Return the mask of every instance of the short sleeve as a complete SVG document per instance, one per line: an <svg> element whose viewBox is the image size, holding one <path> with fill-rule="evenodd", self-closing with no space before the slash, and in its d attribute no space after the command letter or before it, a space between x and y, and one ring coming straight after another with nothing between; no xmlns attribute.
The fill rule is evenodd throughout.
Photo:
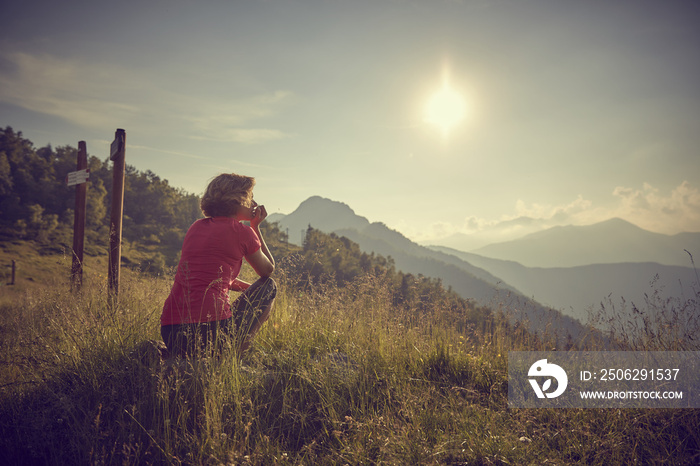
<svg viewBox="0 0 700 466"><path fill-rule="evenodd" d="M254 253L261 248L261 243L258 237L253 228L247 225L243 225L244 227L244 237L241 243L243 256L247 256Z"/></svg>

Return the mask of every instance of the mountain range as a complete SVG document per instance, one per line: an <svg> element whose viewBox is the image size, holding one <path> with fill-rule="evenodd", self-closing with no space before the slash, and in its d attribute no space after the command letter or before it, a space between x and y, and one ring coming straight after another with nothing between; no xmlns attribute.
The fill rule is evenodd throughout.
<svg viewBox="0 0 700 466"><path fill-rule="evenodd" d="M686 233L670 236L648 232L620 219L613 219L590 226L555 227L510 241L488 245L471 252L460 251L442 246L425 246L417 244L380 222L371 223L365 218L357 215L347 204L315 196L301 203L295 211L287 215L273 214L267 219L287 229L291 242L301 244L305 230L310 226L325 232L347 237L358 244L363 251L392 257L398 270L440 279L460 295L481 305L497 309L501 306L524 313L530 322L539 326L556 319L558 326L570 330L577 325L572 322L585 323L590 313L600 308L601 303L613 303L622 299L642 307L646 296L689 298L698 286L698 279L689 254L700 250L700 233ZM557 310L558 317L548 309Z"/></svg>
<svg viewBox="0 0 700 466"><path fill-rule="evenodd" d="M683 299L693 297L693 288L697 289L698 280L694 269L688 267L670 266L647 262L634 262L584 265L572 267L526 267L516 262L494 259L434 245L431 249L459 258L477 267L483 268L526 295L531 297L544 305L549 306L586 323L590 311L596 312L602 304L609 306L613 303L621 303L623 299L640 307L644 305L646 298L655 294L660 298L677 297Z"/></svg>
<svg viewBox="0 0 700 466"><path fill-rule="evenodd" d="M632 262L652 262L660 264L690 267L691 261L687 251L700 253L700 233L682 233L674 235L667 235L646 231L620 218L613 218L596 224L584 226L556 226L509 241L491 244L469 251L475 254L496 259L514 261L529 267L570 267L593 264L606 264Z"/></svg>

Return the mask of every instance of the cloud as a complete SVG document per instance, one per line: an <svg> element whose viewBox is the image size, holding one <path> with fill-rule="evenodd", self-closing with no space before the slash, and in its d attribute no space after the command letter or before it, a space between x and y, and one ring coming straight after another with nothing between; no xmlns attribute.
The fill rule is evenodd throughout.
<svg viewBox="0 0 700 466"><path fill-rule="evenodd" d="M528 205L521 200L516 201L515 215L502 217L499 221L494 222L469 220L471 225L480 225L478 231L497 230L506 235L513 235L534 229L540 229L560 225L588 225L616 217L624 219L642 228L659 233L671 234L700 231L700 190L684 180L681 184L666 193L648 183L644 183L642 188L619 186L613 189L611 203L597 205L580 195L570 202L557 205L534 203ZM465 227L462 231L471 230Z"/></svg>
<svg viewBox="0 0 700 466"><path fill-rule="evenodd" d="M405 222L396 227L415 241L423 243L438 243L464 250L470 250L494 242L507 241L554 225L549 219L537 219L529 217L522 217L504 216L499 219L488 219L471 216L466 218L459 224L448 222L434 222L425 229L420 231L410 230Z"/></svg>
<svg viewBox="0 0 700 466"><path fill-rule="evenodd" d="M140 106L134 102L129 102L119 98L113 86L122 78L112 67L105 65L88 65L72 60L48 56L35 56L20 52L0 53L0 100L32 111L60 117L77 124L90 127L114 127L116 122L131 118L141 112Z"/></svg>
<svg viewBox="0 0 700 466"><path fill-rule="evenodd" d="M241 98L200 101L189 105L190 111L185 118L192 127L192 139L225 142L236 142L246 144L256 144L286 138L292 136L277 129L244 127L251 122L271 117L283 111L294 99L294 95L290 92L278 90L273 92L254 95Z"/></svg>
<svg viewBox="0 0 700 466"><path fill-rule="evenodd" d="M0 52L0 101L36 112L59 117L80 126L94 128L138 126L145 131L163 131L187 135L194 139L251 144L258 144L292 136L278 129L251 127L251 122L273 117L281 112L295 100L291 92L279 90L248 95L220 96L195 84L174 86L175 90L168 90L166 84L141 72L106 63L95 63L44 55L33 55L21 52Z"/></svg>
<svg viewBox="0 0 700 466"><path fill-rule="evenodd" d="M278 130L259 128L220 128L220 129L208 132L209 136L201 135L192 136L192 139L199 140L204 140L222 142L234 142L246 144L255 144L282 139L290 137L290 135Z"/></svg>
<svg viewBox="0 0 700 466"><path fill-rule="evenodd" d="M680 185L671 190L668 195L664 195L661 191L650 184L645 183L641 189L636 189L622 186L614 188L613 195L618 199L618 204L613 214L623 218L643 228L660 233L672 234L684 231L700 232L700 191L687 181L683 181Z"/></svg>
<svg viewBox="0 0 700 466"><path fill-rule="evenodd" d="M590 210L592 206L592 202L584 199L580 194L578 197L570 203L561 205L553 205L534 203L529 206L522 200L516 201L516 217L525 217L544 220L549 220L555 222L562 223L571 220L581 213Z"/></svg>
<svg viewBox="0 0 700 466"><path fill-rule="evenodd" d="M200 155L188 153L183 152L179 151L166 150L148 146L131 144L131 142L128 146L130 150L133 149L137 149L145 151L151 151L171 155L175 155L180 157L196 159L207 159L209 158ZM110 144L111 142L105 140L105 144Z"/></svg>
<svg viewBox="0 0 700 466"><path fill-rule="evenodd" d="M521 200L516 201L514 214L504 215L497 219L488 219L469 216L460 223L452 222L437 222L420 232L407 230L407 234L414 240L426 243L435 242L469 250L488 243L510 240L551 227L565 225L589 225L617 217L621 218L650 231L667 234L675 234L681 232L700 232L700 190L684 180L682 183L666 194L650 184L644 183L641 189L619 186L611 192L611 201L605 205L597 205L580 195L570 202L555 205L540 203L528 204Z"/></svg>

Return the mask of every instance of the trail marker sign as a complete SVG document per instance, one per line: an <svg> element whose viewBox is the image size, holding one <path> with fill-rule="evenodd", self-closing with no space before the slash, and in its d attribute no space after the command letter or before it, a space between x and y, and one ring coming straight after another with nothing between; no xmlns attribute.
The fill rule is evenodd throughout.
<svg viewBox="0 0 700 466"><path fill-rule="evenodd" d="M82 285L83 267L83 255L86 219L87 199L87 186L86 182L89 176L87 157L86 141L79 141L79 150L77 156L77 170L68 174L67 178L68 186L75 186L75 202L73 248L73 255L71 273L71 288L76 291L80 289Z"/></svg>
<svg viewBox="0 0 700 466"><path fill-rule="evenodd" d="M72 186L85 183L89 180L89 169L83 169L77 171L69 172L66 178L67 186Z"/></svg>
<svg viewBox="0 0 700 466"><path fill-rule="evenodd" d="M118 158L120 154L124 149L125 137L125 133L123 129L118 129L115 135L115 138L111 144L110 149L110 160L114 161Z"/></svg>

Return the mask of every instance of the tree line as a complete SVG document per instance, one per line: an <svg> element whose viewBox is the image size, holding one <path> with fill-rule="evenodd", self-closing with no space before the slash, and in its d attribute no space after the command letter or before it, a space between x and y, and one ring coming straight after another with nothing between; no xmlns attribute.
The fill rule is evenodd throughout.
<svg viewBox="0 0 700 466"><path fill-rule="evenodd" d="M309 227L302 247L289 246L286 235L275 223L263 222L266 241L275 256L281 258L282 270L292 278L293 286L301 289L330 284L341 289L363 279L381 280L390 296L395 309L411 309L417 317L433 315L438 307L465 323L453 322L459 326L490 321L493 317L489 309L477 308L450 289L445 289L440 280L397 271L392 258L361 251L359 245L345 237L325 233ZM34 241L44 253L70 252L72 245L75 188L67 186L66 177L69 172L75 171L78 149L70 146L35 148L32 142L8 126L0 132L0 240L20 239ZM201 216L198 196L174 187L149 170L142 172L127 164L125 171L123 241L133 249L139 249L141 259L135 262L123 256L122 260L127 265L158 274L177 265L184 235L191 224ZM90 174L87 208L85 252L90 255L106 254L109 243L112 178L111 161L88 156Z"/></svg>
<svg viewBox="0 0 700 466"><path fill-rule="evenodd" d="M37 149L30 140L8 126L0 131L0 238L34 240L46 251L57 252L71 249L75 200L74 196L75 188L67 186L66 177L69 172L75 171L78 149L70 146L53 148L49 145ZM174 265L186 230L201 215L198 196L172 186L149 170L142 172L127 164L125 171L123 238L125 242L146 246L153 266L157 268ZM90 178L87 193L86 238L86 253L91 255L106 254L109 241L110 216L112 189L112 173L109 159L101 160L94 156L88 156Z"/></svg>
<svg viewBox="0 0 700 466"><path fill-rule="evenodd" d="M462 332L472 332L476 329L482 332L496 320L504 321L488 308L477 306L460 296L450 288L445 288L440 278L433 278L418 274L405 273L396 269L393 258L371 253L363 252L359 245L346 237L332 233L328 234L308 226L301 249L286 256L282 262L282 268L292 279L292 285L301 290L311 291L319 288L351 288L361 286L363 281L373 282L375 287L380 282L395 312L400 313L415 323L435 322L447 319L444 323ZM274 224L270 226L272 236L279 235L278 227Z"/></svg>

